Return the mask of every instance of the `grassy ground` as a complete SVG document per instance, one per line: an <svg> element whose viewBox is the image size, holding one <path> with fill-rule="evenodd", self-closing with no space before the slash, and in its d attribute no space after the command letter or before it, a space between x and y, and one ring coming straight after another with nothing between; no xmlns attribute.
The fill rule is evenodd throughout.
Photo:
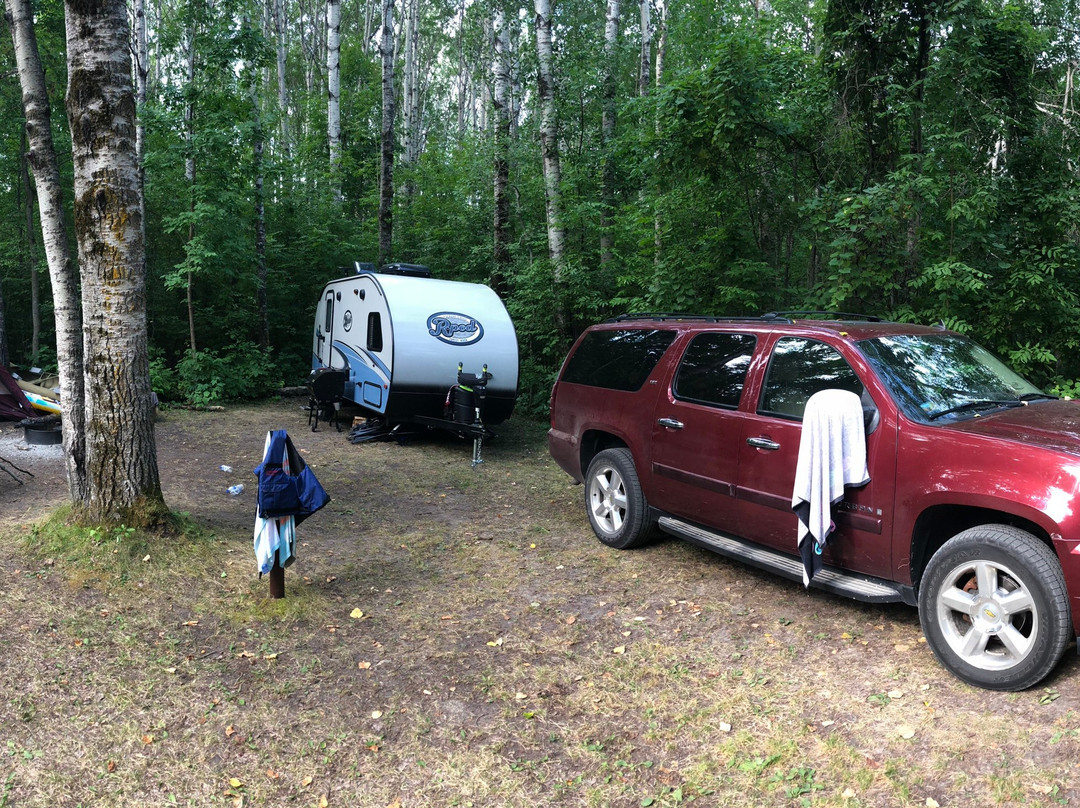
<svg viewBox="0 0 1080 808"><path fill-rule="evenodd" d="M1042 688L1019 694L989 693L963 685L937 665L922 639L914 609L867 606L812 592L674 541L620 554L592 538L581 505L582 492L545 455L542 424L510 422L476 471L468 465L469 446L452 440L354 446L332 430L309 433L294 401L219 413L167 412L158 425L160 466L170 506L190 514L193 535L181 541L148 540L124 529L92 535L29 522L32 504L55 502L63 468L38 474L23 493L6 490L0 522L0 806L676 806L680 805L955 806L1079 804L1080 720L1077 661L1071 653ZM267 428L288 428L334 501L300 528L300 558L286 573L287 598L273 602L255 573L251 542L254 466ZM249 490L234 499L223 488L238 480Z"/></svg>

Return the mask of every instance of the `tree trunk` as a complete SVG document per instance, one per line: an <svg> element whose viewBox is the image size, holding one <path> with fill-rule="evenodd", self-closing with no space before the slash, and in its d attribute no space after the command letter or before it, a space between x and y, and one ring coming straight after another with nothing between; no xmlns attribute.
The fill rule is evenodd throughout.
<svg viewBox="0 0 1080 808"><path fill-rule="evenodd" d="M604 75L602 105L602 121L601 134L603 154L603 167L601 197L600 248L600 262L603 267L611 262L614 244L611 220L615 205L615 187L616 168L613 146L616 130L617 57L618 29L620 10L619 0L608 0L604 41Z"/></svg>
<svg viewBox="0 0 1080 808"><path fill-rule="evenodd" d="M277 90L280 121L281 153L287 163L291 155L291 144L289 124L289 99L286 78L286 21L284 5L285 0L273 0L273 14L275 33L277 77Z"/></svg>
<svg viewBox="0 0 1080 808"><path fill-rule="evenodd" d="M395 146L394 127L395 115L393 14L394 0L383 0L383 17L380 50L382 61L382 123L381 127L380 198L378 218L379 235L378 261L380 266L392 261L393 203L394 198L393 177L393 166Z"/></svg>
<svg viewBox="0 0 1080 808"><path fill-rule="evenodd" d="M52 137L51 113L33 25L30 0L7 0L8 21L11 30L22 92L29 148L28 160L34 172L42 232L42 241L49 269L52 291L60 382L61 413L69 495L74 504L86 501L88 489L85 437L85 380L83 374L83 328L77 281L67 237L59 168Z"/></svg>
<svg viewBox="0 0 1080 808"><path fill-rule="evenodd" d="M638 80L639 90L639 96L643 97L647 95L650 88L652 59L651 52L652 36L650 0L639 0L641 35L641 45Z"/></svg>
<svg viewBox="0 0 1080 808"><path fill-rule="evenodd" d="M412 168L419 162L422 144L420 98L420 53L419 30L420 4L418 0L404 0L405 49L403 71L404 135L403 152L403 163ZM407 178L406 195L410 200L414 192L413 179L410 174Z"/></svg>
<svg viewBox="0 0 1080 808"><path fill-rule="evenodd" d="M261 102L257 84L258 72L253 64L250 91L254 118L253 167L255 190L254 201L255 223L256 290L258 315L258 345L266 353L269 349L268 272L266 257L266 235L264 185L264 132Z"/></svg>
<svg viewBox="0 0 1080 808"><path fill-rule="evenodd" d="M37 253L34 235L34 203L28 163L26 156L27 146L25 130L22 136L22 148L19 158L20 178L25 209L26 229L27 263L28 274L30 279L32 332L31 337L31 356L36 363L40 349L41 320L40 287L37 263Z"/></svg>
<svg viewBox="0 0 1080 808"><path fill-rule="evenodd" d="M341 175L340 74L340 34L341 0L327 0L327 79L328 95L327 99L329 162L331 193L335 202L340 203L342 199Z"/></svg>
<svg viewBox="0 0 1080 808"><path fill-rule="evenodd" d="M188 185L190 220L188 231L188 243L195 239L196 181L195 137L194 132L195 101L193 91L188 94L184 109L185 138L187 151L185 162L185 177ZM197 352L193 297L193 273L189 268L186 280L186 300L189 328L190 353L194 358ZM186 63L188 88L193 88L195 80L195 46L196 38L194 21L192 21Z"/></svg>
<svg viewBox="0 0 1080 808"><path fill-rule="evenodd" d="M82 518L93 522L120 521L133 526L156 524L166 516L157 465L149 371L144 252L135 141L135 117L127 10L125 0L99 0L94 3L65 0L68 73L67 108L71 136L75 193L74 218L81 271L86 391L86 444L87 496L75 509Z"/></svg>
<svg viewBox="0 0 1080 808"><path fill-rule="evenodd" d="M509 181L509 157L510 123L509 97L510 83L509 54L510 40L504 13L501 8L496 8L493 19L494 49L493 67L495 127L494 132L494 184L493 261L492 286L501 296L506 294L506 272L509 262L509 229L510 203L508 191Z"/></svg>
<svg viewBox="0 0 1080 808"><path fill-rule="evenodd" d="M667 5L665 1L660 7L659 38L656 57L655 72L655 86L658 90L663 84L663 76L667 37ZM659 205L654 204L654 265L660 266L662 258L663 234L663 223ZM658 136L661 130L661 125L658 111L654 123L655 131ZM655 163L659 164L660 153L658 149L654 154Z"/></svg>
<svg viewBox="0 0 1080 808"><path fill-rule="evenodd" d="M569 337L563 294L563 268L565 244L565 230L562 220L561 181L561 167L558 140L551 31L551 11L550 0L535 0L535 20L538 61L538 93L541 113L540 132L546 202L546 213L549 254L555 293L553 312L556 327L564 340Z"/></svg>

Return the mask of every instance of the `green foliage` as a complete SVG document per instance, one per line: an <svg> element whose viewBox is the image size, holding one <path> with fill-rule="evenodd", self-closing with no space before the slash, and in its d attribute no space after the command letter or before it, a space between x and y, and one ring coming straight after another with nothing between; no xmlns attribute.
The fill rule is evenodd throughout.
<svg viewBox="0 0 1080 808"><path fill-rule="evenodd" d="M235 346L228 352L201 351L186 355L173 367L169 367L161 356L152 358L150 367L153 388L163 400L183 402L197 406L207 406L233 400L253 399L266 397L282 387L282 377L271 356L250 343Z"/></svg>

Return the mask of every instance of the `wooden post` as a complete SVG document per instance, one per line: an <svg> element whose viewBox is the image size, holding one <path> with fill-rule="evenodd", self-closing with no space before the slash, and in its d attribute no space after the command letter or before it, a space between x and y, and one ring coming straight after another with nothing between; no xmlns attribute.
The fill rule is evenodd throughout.
<svg viewBox="0 0 1080 808"><path fill-rule="evenodd" d="M284 573L284 568L280 565L275 552L275 557L274 564L269 573L269 586L271 598L280 599L285 597Z"/></svg>

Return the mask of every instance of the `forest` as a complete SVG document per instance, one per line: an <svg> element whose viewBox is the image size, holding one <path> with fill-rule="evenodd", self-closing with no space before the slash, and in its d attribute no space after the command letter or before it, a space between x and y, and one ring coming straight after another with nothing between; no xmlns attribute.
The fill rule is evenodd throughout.
<svg viewBox="0 0 1080 808"><path fill-rule="evenodd" d="M258 396L303 379L310 368L311 326L320 288L356 261L421 263L439 277L490 284L503 298L516 324L521 353L523 410L541 413L565 348L586 324L629 310L741 315L788 309L828 309L943 325L972 335L1038 384L1062 394L1080 394L1080 133L1075 105L1080 29L1077 0L746 0L536 1L534 6L493 0L133 0L131 34L142 160L150 364L153 387L163 399L201 404ZM57 363L52 306L11 37L6 30L0 46L5 69L0 95L0 361L18 367ZM64 9L58 0L33 5L63 185L71 206L71 137L64 112L66 81Z"/></svg>

